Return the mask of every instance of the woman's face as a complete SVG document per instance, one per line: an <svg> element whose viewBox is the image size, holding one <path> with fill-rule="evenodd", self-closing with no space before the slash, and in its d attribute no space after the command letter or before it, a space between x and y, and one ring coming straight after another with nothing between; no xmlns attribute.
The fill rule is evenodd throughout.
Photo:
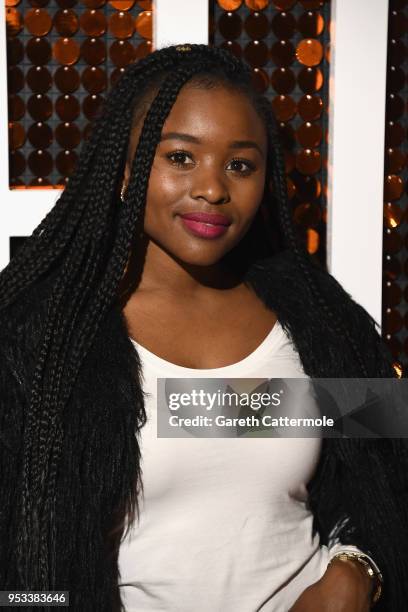
<svg viewBox="0 0 408 612"><path fill-rule="evenodd" d="M264 125L251 103L245 95L220 85L209 90L187 84L181 90L163 127L161 141L157 148L149 179L143 232L161 249L185 263L204 266L216 263L240 241L248 230L260 204L264 192L267 148L267 139ZM142 125L141 120L133 131L130 146L130 160L134 156ZM186 219L183 215L202 213L222 216L204 219L209 225L200 220ZM128 162L125 174L125 185L129 180L130 166Z"/></svg>

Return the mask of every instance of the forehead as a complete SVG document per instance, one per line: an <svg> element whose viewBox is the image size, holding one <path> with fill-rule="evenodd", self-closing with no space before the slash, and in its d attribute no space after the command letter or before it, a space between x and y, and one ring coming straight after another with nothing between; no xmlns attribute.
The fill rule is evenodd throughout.
<svg viewBox="0 0 408 612"><path fill-rule="evenodd" d="M239 91L220 85L207 89L196 85L186 84L181 90L163 126L163 132L170 131L181 131L190 133L204 140L220 142L226 141L248 139L255 140L266 149L266 133L264 124L248 97Z"/></svg>

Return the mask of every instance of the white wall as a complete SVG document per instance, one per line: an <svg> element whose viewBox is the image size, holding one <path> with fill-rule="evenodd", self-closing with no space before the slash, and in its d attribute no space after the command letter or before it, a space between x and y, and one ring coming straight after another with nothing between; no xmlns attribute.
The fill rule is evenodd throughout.
<svg viewBox="0 0 408 612"><path fill-rule="evenodd" d="M208 17L209 11L208 0L154 0L155 4L154 19L154 44L155 48L161 48L173 44L178 44L187 42L201 44L208 44Z"/></svg>
<svg viewBox="0 0 408 612"><path fill-rule="evenodd" d="M382 284L382 262L384 155L387 44L388 0L332 0L331 65L330 88L329 133L328 228L328 266L331 272L352 296L369 311L380 326L381 322Z"/></svg>

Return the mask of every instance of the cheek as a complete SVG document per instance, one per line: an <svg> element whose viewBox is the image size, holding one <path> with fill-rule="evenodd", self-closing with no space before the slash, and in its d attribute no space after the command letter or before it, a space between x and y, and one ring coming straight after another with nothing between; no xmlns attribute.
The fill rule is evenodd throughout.
<svg viewBox="0 0 408 612"><path fill-rule="evenodd" d="M185 178L169 170L153 166L150 176L147 192L145 222L150 224L155 223L155 225L160 218L162 223L164 218L169 216L176 207L181 202L185 201L185 195L188 189L188 185Z"/></svg>
<svg viewBox="0 0 408 612"><path fill-rule="evenodd" d="M262 172L258 175L258 179L256 182L256 186L255 188L256 192L256 196L258 200L258 202L260 202L264 193L265 188L266 174L266 169L264 168Z"/></svg>
<svg viewBox="0 0 408 612"><path fill-rule="evenodd" d="M265 175L259 175L256 180L242 180L237 183L235 187L236 191L236 197L233 198L236 203L236 208L241 219L246 221L245 225L250 224L260 205L264 193L265 185Z"/></svg>

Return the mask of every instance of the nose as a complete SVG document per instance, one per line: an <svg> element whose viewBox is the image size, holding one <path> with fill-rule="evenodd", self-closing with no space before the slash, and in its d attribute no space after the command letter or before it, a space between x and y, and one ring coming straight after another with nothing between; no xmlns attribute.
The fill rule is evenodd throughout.
<svg viewBox="0 0 408 612"><path fill-rule="evenodd" d="M206 168L201 168L196 170L192 179L190 194L193 199L203 199L212 204L222 204L228 202L230 199L230 195L226 183L226 177L221 175L221 173L215 168L208 167Z"/></svg>

